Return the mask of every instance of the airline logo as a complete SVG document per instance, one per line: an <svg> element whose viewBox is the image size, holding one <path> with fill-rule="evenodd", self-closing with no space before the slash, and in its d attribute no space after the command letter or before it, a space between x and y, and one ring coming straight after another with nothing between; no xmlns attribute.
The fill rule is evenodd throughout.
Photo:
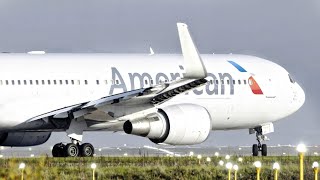
<svg viewBox="0 0 320 180"><path fill-rule="evenodd" d="M258 95L262 95L263 93L260 87L253 77L251 76L249 79L249 84L251 89L253 93Z"/></svg>
<svg viewBox="0 0 320 180"><path fill-rule="evenodd" d="M260 87L253 77L251 76L248 80L250 87L253 93L258 95L262 95L263 93ZM235 62L233 61L227 61L231 64L237 69L241 72L247 72L244 68Z"/></svg>

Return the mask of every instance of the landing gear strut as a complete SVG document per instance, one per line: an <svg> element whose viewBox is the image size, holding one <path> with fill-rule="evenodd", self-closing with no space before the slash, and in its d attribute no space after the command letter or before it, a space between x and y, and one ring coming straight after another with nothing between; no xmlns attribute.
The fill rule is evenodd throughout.
<svg viewBox="0 0 320 180"><path fill-rule="evenodd" d="M261 141L263 141L267 139L267 137L266 136L262 134L262 127L258 127L254 128L254 129L256 133L256 137L258 142L258 144L253 144L252 149L252 155L254 156L258 156L259 152L260 151L261 151L261 155L263 156L267 156L267 145L265 144L261 144Z"/></svg>
<svg viewBox="0 0 320 180"><path fill-rule="evenodd" d="M81 145L80 144L79 142L75 141L73 143L69 143L65 145L61 143L59 143L53 146L52 152L52 156L55 157L79 157L77 156L84 157L92 157L94 153L94 147L89 143L85 143ZM77 143L74 143L75 142Z"/></svg>

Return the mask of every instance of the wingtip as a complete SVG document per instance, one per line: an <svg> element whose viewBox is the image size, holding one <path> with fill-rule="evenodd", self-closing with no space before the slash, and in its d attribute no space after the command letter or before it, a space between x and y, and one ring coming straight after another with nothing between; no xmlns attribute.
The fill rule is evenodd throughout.
<svg viewBox="0 0 320 180"><path fill-rule="evenodd" d="M177 25L179 27L188 27L187 24L180 22L178 22Z"/></svg>
<svg viewBox="0 0 320 180"><path fill-rule="evenodd" d="M184 64L186 68L186 72L184 75L185 78L195 79L199 79L207 77L207 72L200 55L195 44L194 43L188 29L187 25L183 23L177 23L178 32L182 51L182 53L184 57Z"/></svg>

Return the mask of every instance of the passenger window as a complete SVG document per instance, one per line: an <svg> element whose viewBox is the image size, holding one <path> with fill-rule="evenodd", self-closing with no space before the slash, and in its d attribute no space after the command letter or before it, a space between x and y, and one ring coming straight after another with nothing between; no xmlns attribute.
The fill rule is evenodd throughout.
<svg viewBox="0 0 320 180"><path fill-rule="evenodd" d="M218 86L219 82L219 81L217 80L215 81Z"/></svg>
<svg viewBox="0 0 320 180"><path fill-rule="evenodd" d="M64 84L63 83L62 79L61 81L60 79L60 85Z"/></svg>
<svg viewBox="0 0 320 180"><path fill-rule="evenodd" d="M0 81L0 85L4 84L3 83L1 79Z"/></svg>
<svg viewBox="0 0 320 180"><path fill-rule="evenodd" d="M71 84L74 85L74 80L71 80Z"/></svg>
<svg viewBox="0 0 320 180"><path fill-rule="evenodd" d="M12 85L16 84L15 83L13 79L12 81Z"/></svg>
<svg viewBox="0 0 320 180"><path fill-rule="evenodd" d="M153 79L151 79L150 82L151 85L153 85Z"/></svg>
<svg viewBox="0 0 320 180"><path fill-rule="evenodd" d="M46 84L45 83L44 79L43 81L42 79L42 85Z"/></svg>
<svg viewBox="0 0 320 180"><path fill-rule="evenodd" d="M86 86L88 83L88 81L86 80L84 80Z"/></svg>
<svg viewBox="0 0 320 180"><path fill-rule="evenodd" d="M80 80L77 80L77 84L80 85Z"/></svg>
<svg viewBox="0 0 320 180"><path fill-rule="evenodd" d="M238 80L238 84L240 85L241 84L241 80Z"/></svg>
<svg viewBox="0 0 320 180"><path fill-rule="evenodd" d="M34 84L33 83L32 79L31 81L30 79L30 85Z"/></svg>
<svg viewBox="0 0 320 180"><path fill-rule="evenodd" d="M97 85L99 85L99 80L96 80Z"/></svg>
<svg viewBox="0 0 320 180"><path fill-rule="evenodd" d="M27 85L27 81L25 79L24 81L24 85Z"/></svg>
<svg viewBox="0 0 320 180"><path fill-rule="evenodd" d="M244 82L245 86L247 84L245 79Z"/></svg>
<svg viewBox="0 0 320 180"><path fill-rule="evenodd" d="M37 79L36 81L36 85L39 85L39 81Z"/></svg>
<svg viewBox="0 0 320 180"><path fill-rule="evenodd" d="M234 79L233 82L234 86L236 84Z"/></svg>
<svg viewBox="0 0 320 180"><path fill-rule="evenodd" d="M9 81L7 79L6 81L6 85L9 85Z"/></svg>
<svg viewBox="0 0 320 180"><path fill-rule="evenodd" d="M148 85L148 81L146 80L145 79L145 84Z"/></svg>
<svg viewBox="0 0 320 180"><path fill-rule="evenodd" d="M48 85L52 84L51 83L49 79L48 81Z"/></svg>
<svg viewBox="0 0 320 180"><path fill-rule="evenodd" d="M66 85L68 85L68 80L65 80Z"/></svg>
<svg viewBox="0 0 320 180"><path fill-rule="evenodd" d="M221 80L221 84L224 84L224 80Z"/></svg>
<svg viewBox="0 0 320 180"><path fill-rule="evenodd" d="M116 80L116 84L118 85L119 84L119 80Z"/></svg>
<svg viewBox="0 0 320 180"><path fill-rule="evenodd" d="M21 81L19 79L18 81L18 85L21 85Z"/></svg>
<svg viewBox="0 0 320 180"><path fill-rule="evenodd" d="M230 83L230 81L228 79L227 82L228 86Z"/></svg>
<svg viewBox="0 0 320 180"><path fill-rule="evenodd" d="M58 84L57 83L57 81L55 80L53 80L54 85Z"/></svg>

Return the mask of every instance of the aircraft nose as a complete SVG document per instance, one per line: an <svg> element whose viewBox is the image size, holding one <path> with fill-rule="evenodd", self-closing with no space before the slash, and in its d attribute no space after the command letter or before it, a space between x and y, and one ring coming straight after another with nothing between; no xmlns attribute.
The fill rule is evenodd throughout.
<svg viewBox="0 0 320 180"><path fill-rule="evenodd" d="M305 100L305 93L301 86L298 84L297 83L296 89L295 87L296 91L294 94L295 94L295 100L298 107L297 108L297 109L302 108L300 107L304 104Z"/></svg>

